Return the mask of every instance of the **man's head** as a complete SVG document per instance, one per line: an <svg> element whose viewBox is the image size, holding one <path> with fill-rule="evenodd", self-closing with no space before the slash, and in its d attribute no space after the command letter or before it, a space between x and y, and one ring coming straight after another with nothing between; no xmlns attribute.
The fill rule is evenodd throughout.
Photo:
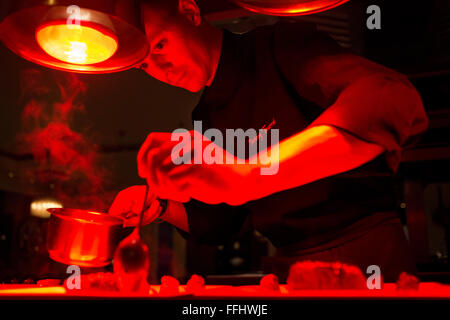
<svg viewBox="0 0 450 320"><path fill-rule="evenodd" d="M194 0L142 0L142 18L150 48L150 52L143 67L145 71L155 78L171 85L184 88L192 92L198 92L212 81L220 54L220 45L216 45L221 41L220 33L202 20L199 9Z"/></svg>

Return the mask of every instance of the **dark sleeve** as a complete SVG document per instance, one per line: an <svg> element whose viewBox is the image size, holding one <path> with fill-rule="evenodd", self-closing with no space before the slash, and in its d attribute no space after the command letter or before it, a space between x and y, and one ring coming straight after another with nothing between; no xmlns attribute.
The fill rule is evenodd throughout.
<svg viewBox="0 0 450 320"><path fill-rule="evenodd" d="M317 105L323 111L310 126L329 125L345 131L367 142L374 143L384 148L387 163L392 171L396 171L401 158L402 149L415 141L427 129L428 121L426 113L419 94L406 76L361 57L354 55L339 47L335 41L327 35L316 30L311 27L306 27L300 26L283 26L284 30L277 33L276 49L278 61L283 72L301 96ZM287 34L300 34L298 41L288 40ZM285 28L300 28L296 33Z"/></svg>
<svg viewBox="0 0 450 320"><path fill-rule="evenodd" d="M193 240L202 243L213 245L219 245L230 241L236 238L242 232L244 227L247 228L251 227L249 221L249 211L243 206L231 206L226 204L210 205L196 200L192 200L184 204L188 219L189 233L183 232L180 233L187 239Z"/></svg>

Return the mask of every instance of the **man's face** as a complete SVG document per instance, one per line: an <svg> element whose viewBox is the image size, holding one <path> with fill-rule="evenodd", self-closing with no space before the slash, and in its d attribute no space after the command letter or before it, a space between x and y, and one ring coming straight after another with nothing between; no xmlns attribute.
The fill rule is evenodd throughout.
<svg viewBox="0 0 450 320"><path fill-rule="evenodd" d="M200 39L198 28L189 20L180 14L170 16L165 10L153 8L145 5L143 13L147 38L150 47L150 51L145 61L146 65L144 70L153 77L161 81L174 86L180 87L192 92L199 92L207 83L211 74L207 50Z"/></svg>

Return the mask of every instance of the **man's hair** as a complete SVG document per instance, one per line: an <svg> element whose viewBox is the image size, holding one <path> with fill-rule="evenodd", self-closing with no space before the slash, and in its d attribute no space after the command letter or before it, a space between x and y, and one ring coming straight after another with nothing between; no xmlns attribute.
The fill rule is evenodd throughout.
<svg viewBox="0 0 450 320"><path fill-rule="evenodd" d="M175 17L178 13L178 0L140 0L141 16L141 23L143 26L145 22L144 20L143 11L144 7L148 7L149 9L153 9L160 10L167 13L167 18Z"/></svg>

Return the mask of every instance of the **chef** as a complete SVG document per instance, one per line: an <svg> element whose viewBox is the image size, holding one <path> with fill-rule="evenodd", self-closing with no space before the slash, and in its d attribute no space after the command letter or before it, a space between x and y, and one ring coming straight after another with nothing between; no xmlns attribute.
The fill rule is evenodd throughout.
<svg viewBox="0 0 450 320"><path fill-rule="evenodd" d="M142 17L151 51L141 69L156 79L192 92L204 91L192 115L193 120L202 122L202 130L213 128L225 133L227 129L255 129L278 130L277 158L271 156L269 161L276 161L278 170L275 174L261 174L261 169L268 163L239 163L234 151L217 144L215 150L235 159L234 163L176 162L173 157L174 149L180 142L173 139L172 133L150 133L137 155L139 176L147 180L151 193L159 196L145 213L144 224L159 218L174 225L187 237L193 240L218 245L236 236L244 226L258 231L270 240L277 249L275 256L264 260L264 272L277 274L283 281L291 264L297 261L339 261L359 266L364 273L369 265L379 265L385 281L396 281L402 271L414 274L415 266L396 209L398 190L395 176L403 149L414 142L427 128L428 121L419 94L405 76L397 72L347 52L328 36L308 24L283 22L269 27L262 27L242 35L236 35L210 25L204 20L194 0L148 0L142 2ZM117 194L109 214L126 217L129 225L135 225L143 202L146 186L133 186ZM187 143L182 153L195 155L194 144ZM200 148L207 148L212 141L205 136ZM202 140L202 133L192 130L189 134Z"/></svg>

